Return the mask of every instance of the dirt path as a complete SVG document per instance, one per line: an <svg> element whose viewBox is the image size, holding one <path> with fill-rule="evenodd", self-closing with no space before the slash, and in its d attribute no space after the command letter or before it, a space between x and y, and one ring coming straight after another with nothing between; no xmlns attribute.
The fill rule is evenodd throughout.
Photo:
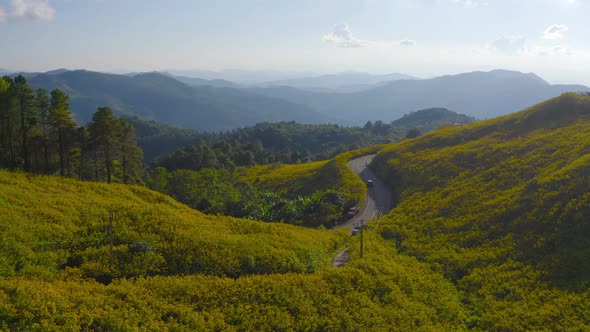
<svg viewBox="0 0 590 332"><path fill-rule="evenodd" d="M338 268L343 266L348 263L349 259L350 259L350 255L348 252L348 248L346 248L340 252L335 256L334 257L332 261L332 267L334 268Z"/></svg>

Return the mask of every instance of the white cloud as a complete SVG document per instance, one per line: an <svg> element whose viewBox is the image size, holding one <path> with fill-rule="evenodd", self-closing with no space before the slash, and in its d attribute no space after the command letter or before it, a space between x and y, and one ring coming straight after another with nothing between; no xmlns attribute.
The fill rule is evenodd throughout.
<svg viewBox="0 0 590 332"><path fill-rule="evenodd" d="M48 0L12 0L11 9L7 12L2 8L0 8L0 22L7 20L49 20L54 19L55 11L50 5Z"/></svg>
<svg viewBox="0 0 590 332"><path fill-rule="evenodd" d="M378 47L386 48L396 46L413 46L417 44L414 40L406 39L398 41L387 41L371 40L361 39L354 36L347 24L338 24L333 27L332 32L323 36L322 39L325 42L339 47L348 48Z"/></svg>
<svg viewBox="0 0 590 332"><path fill-rule="evenodd" d="M517 36L504 36L491 42L488 47L488 49L494 51L509 54L519 54L523 52L526 40L525 37L516 35Z"/></svg>
<svg viewBox="0 0 590 332"><path fill-rule="evenodd" d="M399 45L404 46L415 46L416 44L417 43L413 40L409 40L408 39L404 40L401 40L399 43Z"/></svg>
<svg viewBox="0 0 590 332"><path fill-rule="evenodd" d="M564 33L568 31L569 29L566 25L554 24L550 26L544 31L543 36L546 39L561 39L564 37Z"/></svg>
<svg viewBox="0 0 590 332"><path fill-rule="evenodd" d="M455 4L456 4L464 6L469 8L473 8L485 6L488 6L488 2L487 1L479 0L450 0Z"/></svg>
<svg viewBox="0 0 590 332"><path fill-rule="evenodd" d="M341 47L346 47L350 48L361 47L365 46L365 41L359 39L353 36L352 32L347 24L338 24L333 27L332 32L323 36L322 41Z"/></svg>

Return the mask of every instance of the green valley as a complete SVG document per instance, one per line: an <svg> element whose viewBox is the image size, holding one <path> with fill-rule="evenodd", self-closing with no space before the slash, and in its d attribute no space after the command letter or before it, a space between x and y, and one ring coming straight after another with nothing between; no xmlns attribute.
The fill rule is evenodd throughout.
<svg viewBox="0 0 590 332"><path fill-rule="evenodd" d="M293 330L352 330L389 327L411 331L417 328L453 330L461 327L463 314L457 293L449 282L415 259L397 255L381 240L375 239L374 249L382 253L363 260L355 258L344 269L329 269L330 258L349 241L356 242L345 233L201 214L162 195L137 186L114 184L85 183L59 177L38 176L1 171L0 176L0 221L2 238L0 256L0 327L5 330L44 330L51 329L104 331L144 329L151 330ZM115 217L110 228L109 211L113 211ZM112 257L109 248L111 238L113 242Z"/></svg>
<svg viewBox="0 0 590 332"><path fill-rule="evenodd" d="M303 125L292 122L264 123L226 133L201 134L135 118L117 119L109 108L99 107L88 126L76 127L69 111L69 97L60 90L34 92L22 76L0 81L1 140L0 177L0 329L11 331L75 330L88 331L167 330L302 330L325 331L342 330L463 331L587 330L590 326L589 288L590 208L590 95L569 93L513 114L468 125L471 119L439 108L408 114L397 123L369 122L362 128L331 125ZM369 220L361 214L367 225L356 235L339 227L349 218L346 211L377 195L377 185L362 171L349 169L349 161L374 154L370 176L384 180L393 191L396 208L386 215ZM163 151L182 149L156 159L148 168L141 165L142 150L135 141L150 148L150 159ZM332 268L332 259L341 252L349 256L344 267ZM421 136L407 129L438 129Z"/></svg>

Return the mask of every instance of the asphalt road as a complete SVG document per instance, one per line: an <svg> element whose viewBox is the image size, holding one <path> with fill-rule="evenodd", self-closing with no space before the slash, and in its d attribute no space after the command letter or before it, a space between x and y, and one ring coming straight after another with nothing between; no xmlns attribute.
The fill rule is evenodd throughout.
<svg viewBox="0 0 590 332"><path fill-rule="evenodd" d="M365 223L370 222L373 217L377 217L380 213L385 214L391 211L393 207L392 194L389 188L368 166L376 155L369 155L352 160L347 164L366 184L368 180L372 180L373 185L368 187L368 195L364 205L360 206L361 210L355 217L345 223L334 227L337 229L352 227L356 224L360 224L362 219Z"/></svg>

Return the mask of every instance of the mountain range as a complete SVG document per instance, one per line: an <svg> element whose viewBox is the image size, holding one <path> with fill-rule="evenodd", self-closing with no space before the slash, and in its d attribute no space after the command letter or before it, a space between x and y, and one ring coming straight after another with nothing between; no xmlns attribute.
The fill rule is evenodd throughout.
<svg viewBox="0 0 590 332"><path fill-rule="evenodd" d="M286 86L308 91L327 92L357 92L365 90L394 81L403 80L412 80L417 78L404 74L395 73L383 75L372 75L367 73L353 72L335 74L307 77L273 81L257 84L261 87Z"/></svg>
<svg viewBox="0 0 590 332"><path fill-rule="evenodd" d="M296 121L304 123L318 123L331 122L330 118L322 115L307 106L301 105L275 98L251 93L245 90L228 88L219 88L208 86L193 87L159 73L149 73L132 76L109 74L80 70L63 72L56 74L40 74L29 78L29 83L36 88L42 87L49 90L58 88L63 90L71 96L71 106L77 121L88 122L99 105L109 106L118 113L124 115L136 115L140 117L186 128L192 128L207 131L227 130L266 121L274 122L283 121Z"/></svg>
<svg viewBox="0 0 590 332"><path fill-rule="evenodd" d="M202 86L206 86L228 88L238 88L242 87L240 84L230 81L222 79L205 79L193 77L183 76L175 76L167 73L163 73L163 74L173 78L190 86L195 86L197 87Z"/></svg>
<svg viewBox="0 0 590 332"><path fill-rule="evenodd" d="M323 93L304 91L289 87L254 88L249 91L306 105L328 116L336 116L356 124L361 124L369 120L391 121L400 118L403 114L413 110L441 107L481 119L489 118L514 112L566 92L589 91L588 87L580 85L551 85L536 75L504 70L495 70L488 72L475 72L437 77L432 79L414 80L399 80L360 92L344 94L338 93Z"/></svg>
<svg viewBox="0 0 590 332"><path fill-rule="evenodd" d="M88 121L98 106L108 105L121 115L136 115L143 118L181 127L210 131L222 131L264 122L295 121L303 123L336 123L346 125L362 125L369 121L381 120L387 122L401 118L404 114L421 109L444 108L479 119L484 119L511 113L566 92L590 91L588 87L581 85L552 85L536 75L504 70L476 72L442 76L430 79L414 79L404 74L374 75L359 73L348 73L284 80L268 81L259 85L247 87L243 84L221 79L206 79L156 72L120 75L78 70L73 71L60 69L45 73L25 73L32 86L50 89L59 88L70 94L72 107L76 120L82 122ZM344 92L347 88L355 92Z"/></svg>

